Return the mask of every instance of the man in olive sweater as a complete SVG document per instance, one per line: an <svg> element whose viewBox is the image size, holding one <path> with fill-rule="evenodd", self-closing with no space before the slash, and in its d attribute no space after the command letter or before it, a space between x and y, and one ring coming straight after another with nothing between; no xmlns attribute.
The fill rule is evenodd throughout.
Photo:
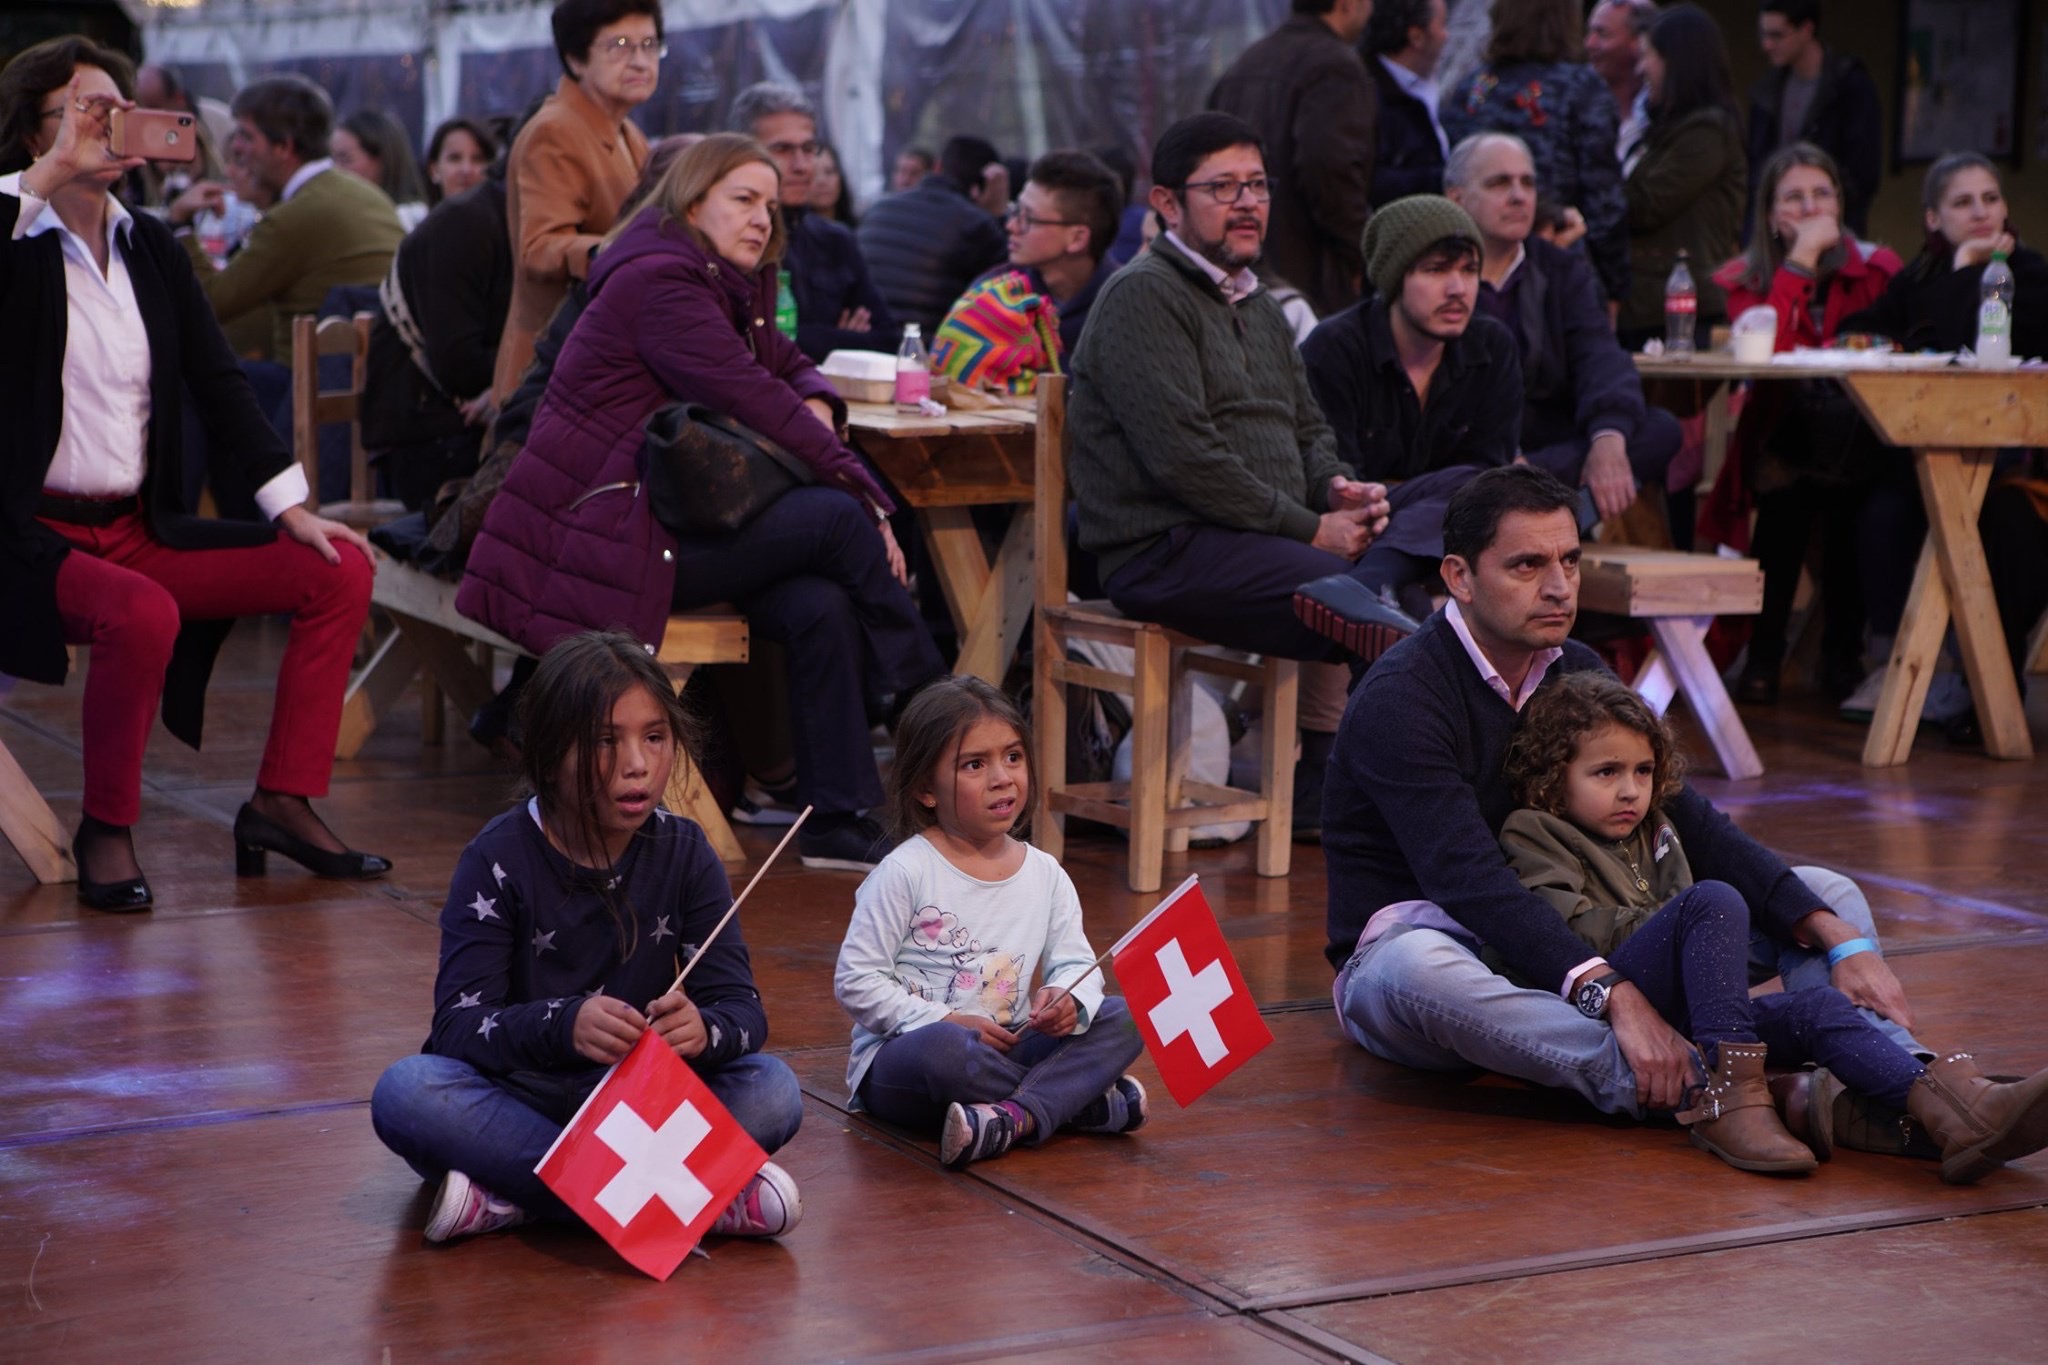
<svg viewBox="0 0 2048 1365"><path fill-rule="evenodd" d="M1311 394L1291 327L1251 270L1263 244L1272 192L1257 134L1233 115L1208 113L1181 120L1163 133L1153 152L1150 204L1167 229L1152 247L1104 284L1072 362L1070 483L1078 505L1081 547L1098 556L1104 589L1120 611L1230 647L1303 660L1341 660L1342 650L1295 619L1291 602L1299 585L1350 569L1386 522L1386 489L1353 479ZM1305 745L1296 808L1311 820L1320 794L1321 762L1342 706L1342 678L1331 689L1325 669L1320 683L1304 682L1301 721Z"/></svg>
<svg viewBox="0 0 2048 1365"><path fill-rule="evenodd" d="M237 125L228 142L228 153L242 169L266 212L244 245L223 270L215 268L190 225L201 210L219 208L226 188L211 180L192 186L169 205L166 216L184 243L218 319L225 325L261 308L272 313L270 359L288 365L291 355L291 321L296 316L317 314L329 290L336 285L375 286L384 279L404 232L392 203L380 188L336 168L328 153L334 111L324 90L300 75L279 75L254 81L238 93L231 108Z"/></svg>
<svg viewBox="0 0 2048 1365"><path fill-rule="evenodd" d="M1329 959L1339 970L1333 995L1345 1033L1380 1058L1429 1071L1479 1067L1580 1094L1607 1113L1676 1108L1695 1075L1692 1051L1638 991L1588 948L1541 897L1523 887L1500 850L1498 834L1513 806L1502 764L1521 710L1550 677L1603 666L1593 651L1567 637L1576 614L1579 551L1574 489L1534 466L1513 465L1484 472L1455 494L1445 514L1443 576L1452 600L1409 638L1383 654L1351 697L1330 762L1325 793ZM1903 990L1879 954L1868 907L1853 881L1822 868L1790 868L1689 787L1665 807L1697 876L1730 883L1747 901L1752 922L1752 980L1781 976L1788 991L1833 984L1904 1048L1928 1056L1906 1031L1914 1021ZM1496 952L1519 977L1544 986L1525 990L1480 961L1482 946Z"/></svg>

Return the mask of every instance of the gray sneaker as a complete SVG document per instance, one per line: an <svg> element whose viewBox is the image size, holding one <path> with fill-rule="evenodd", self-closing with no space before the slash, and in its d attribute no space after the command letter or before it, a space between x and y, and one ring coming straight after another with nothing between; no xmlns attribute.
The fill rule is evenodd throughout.
<svg viewBox="0 0 2048 1365"><path fill-rule="evenodd" d="M1939 725L1955 720L1974 708L1966 678L1960 673L1945 671L1936 673L1930 680L1920 717L1921 721ZM1872 671L1839 707L1839 714L1843 719L1868 724L1873 716L1889 672L1888 664Z"/></svg>

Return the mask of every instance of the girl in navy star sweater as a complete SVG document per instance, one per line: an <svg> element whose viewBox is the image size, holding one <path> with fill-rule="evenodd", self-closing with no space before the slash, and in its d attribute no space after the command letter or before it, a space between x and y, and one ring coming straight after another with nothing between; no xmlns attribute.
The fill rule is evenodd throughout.
<svg viewBox="0 0 2048 1365"><path fill-rule="evenodd" d="M594 632L566 638L549 650L523 695L524 770L534 796L490 822L461 854L441 918L442 942L432 1027L423 1051L388 1068L372 1095L372 1121L381 1139L440 1189L425 1233L430 1242L493 1230L538 1217L575 1219L532 1172L602 1076L649 1027L657 1031L766 1151L773 1153L795 1134L802 1116L797 1081L785 1063L759 1054L768 1030L737 919L706 947L683 992L669 985L732 902L729 882L701 829L658 805L691 725L661 668L629 636ZM771 1161L725 1212L713 1233L774 1237L795 1226L801 1207L793 1180Z"/></svg>

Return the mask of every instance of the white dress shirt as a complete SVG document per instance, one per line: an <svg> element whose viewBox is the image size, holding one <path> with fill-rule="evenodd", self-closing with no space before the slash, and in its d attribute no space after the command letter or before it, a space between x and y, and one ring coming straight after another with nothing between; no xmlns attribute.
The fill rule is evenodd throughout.
<svg viewBox="0 0 2048 1365"><path fill-rule="evenodd" d="M133 219L128 210L110 194L107 199L107 270L101 272L87 244L42 199L21 189L21 172L0 177L0 193L20 200L12 238L20 240L56 231L60 236L65 270L67 307L60 434L44 484L52 492L91 497L125 497L140 493L144 479L151 406L152 357L122 246L132 245ZM309 489L303 472L295 462L256 491L255 498L265 516L272 518L307 499Z"/></svg>
<svg viewBox="0 0 2048 1365"><path fill-rule="evenodd" d="M1201 269L1224 293L1228 302L1234 305L1256 292L1261 286L1261 282L1250 266L1240 267L1236 272L1226 272L1214 263L1191 248L1174 231L1168 230L1163 237Z"/></svg>
<svg viewBox="0 0 2048 1365"><path fill-rule="evenodd" d="M1424 105L1444 156L1448 158L1450 150L1447 135L1441 123L1439 105L1441 88L1433 78L1419 75L1400 63L1380 54L1378 59L1398 87L1404 92Z"/></svg>

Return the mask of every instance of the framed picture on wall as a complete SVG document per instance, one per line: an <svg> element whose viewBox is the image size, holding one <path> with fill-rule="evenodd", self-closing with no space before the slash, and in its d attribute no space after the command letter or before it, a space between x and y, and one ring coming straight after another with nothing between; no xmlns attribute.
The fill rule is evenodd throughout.
<svg viewBox="0 0 2048 1365"><path fill-rule="evenodd" d="M1972 150L2019 166L2022 154L2021 109L2025 39L2022 0L1907 0L1902 4L1893 167L1932 161L1948 151Z"/></svg>

